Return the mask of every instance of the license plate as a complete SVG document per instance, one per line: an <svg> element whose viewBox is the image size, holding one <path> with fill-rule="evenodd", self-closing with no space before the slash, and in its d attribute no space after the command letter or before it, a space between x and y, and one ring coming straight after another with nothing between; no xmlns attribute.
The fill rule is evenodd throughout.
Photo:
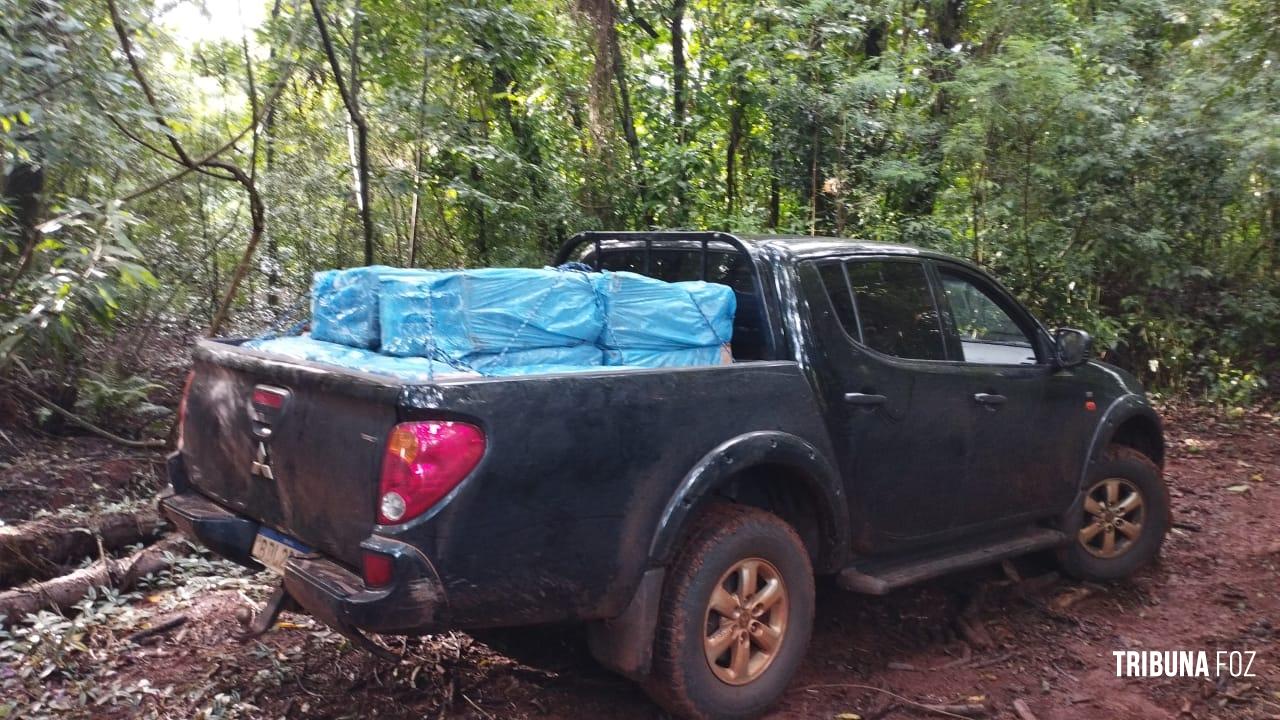
<svg viewBox="0 0 1280 720"><path fill-rule="evenodd" d="M285 565L291 556L309 554L311 550L293 539L271 530L265 528L260 530L255 538L251 553L253 558L266 567L278 573L283 574Z"/></svg>

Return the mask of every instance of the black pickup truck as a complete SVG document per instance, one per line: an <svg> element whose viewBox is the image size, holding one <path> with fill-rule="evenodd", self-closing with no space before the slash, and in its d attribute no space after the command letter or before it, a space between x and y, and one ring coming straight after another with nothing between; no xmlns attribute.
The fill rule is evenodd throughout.
<svg viewBox="0 0 1280 720"><path fill-rule="evenodd" d="M586 622L592 653L605 665L642 683L660 704L686 718L741 718L760 714L781 694L805 653L814 613L814 575L832 575L846 591L877 594L948 572L1039 550L1054 550L1067 573L1099 581L1123 578L1156 556L1169 525L1161 423L1136 380L1115 367L1087 359L1090 338L1076 329L1050 332L986 273L956 258L910 247L811 237L741 237L711 232L599 233L575 235L554 260L675 280L702 279L731 285L738 297L730 364L680 369L613 369L519 377L448 377L417 384L258 352L229 340L200 341L183 402L179 451L170 456L162 512L188 535L234 561L280 571L283 584L254 625L260 632L291 602L376 652L365 632L402 634L560 622Z"/></svg>

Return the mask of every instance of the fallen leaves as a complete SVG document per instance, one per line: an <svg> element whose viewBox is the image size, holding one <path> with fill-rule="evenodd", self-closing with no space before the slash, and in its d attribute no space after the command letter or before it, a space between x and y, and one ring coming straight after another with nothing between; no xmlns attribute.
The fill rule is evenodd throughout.
<svg viewBox="0 0 1280 720"><path fill-rule="evenodd" d="M1051 608L1059 612L1064 611L1083 600L1091 596L1093 592L1091 588L1082 586L1071 589L1055 598L1050 604Z"/></svg>

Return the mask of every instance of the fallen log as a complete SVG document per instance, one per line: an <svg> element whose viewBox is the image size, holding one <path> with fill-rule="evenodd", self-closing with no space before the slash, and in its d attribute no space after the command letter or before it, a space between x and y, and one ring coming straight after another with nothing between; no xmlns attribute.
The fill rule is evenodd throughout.
<svg viewBox="0 0 1280 720"><path fill-rule="evenodd" d="M99 555L103 549L111 550L155 538L164 530L165 522L158 515L153 505L149 504L141 510L107 512L91 517L58 515L9 526L0 526L0 586L13 585L33 577L48 576L64 564Z"/></svg>
<svg viewBox="0 0 1280 720"><path fill-rule="evenodd" d="M130 590L141 577L167 569L175 556L183 554L185 540L179 536L173 535L124 559L107 558L91 566L47 581L32 583L22 587L0 592L0 622L8 623L43 609L51 608L66 609L81 601L94 587L112 587L122 592Z"/></svg>
<svg viewBox="0 0 1280 720"><path fill-rule="evenodd" d="M1037 716L1032 712L1028 704L1023 699L1019 698L1014 700L1013 705L1013 709L1020 720L1038 720Z"/></svg>
<svg viewBox="0 0 1280 720"><path fill-rule="evenodd" d="M837 684L820 684L801 687L801 691L813 691L825 689L857 689L877 692L893 698L898 704L908 706L913 709L962 720L971 720L985 717L991 712L985 704L971 703L944 705L924 703L908 698L880 687L853 683L839 683ZM883 708L878 714L884 714Z"/></svg>
<svg viewBox="0 0 1280 720"><path fill-rule="evenodd" d="M159 624L139 631L129 636L128 640L136 644L142 644L179 627L187 622L188 616L184 614L180 614Z"/></svg>

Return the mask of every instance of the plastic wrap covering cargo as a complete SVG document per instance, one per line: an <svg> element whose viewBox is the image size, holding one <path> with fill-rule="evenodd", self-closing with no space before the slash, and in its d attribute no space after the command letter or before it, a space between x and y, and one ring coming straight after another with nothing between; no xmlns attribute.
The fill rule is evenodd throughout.
<svg viewBox="0 0 1280 720"><path fill-rule="evenodd" d="M542 365L514 366L494 366L484 371L483 375L497 377L510 377L583 372L603 370L613 371L627 369L627 368L595 366L555 364L544 364Z"/></svg>
<svg viewBox="0 0 1280 720"><path fill-rule="evenodd" d="M583 344L570 347L556 347L509 351L505 353L475 353L462 357L460 365L484 374L514 374L506 371L512 369L552 366L563 367L573 366L584 367L599 367L605 363L601 349L593 344Z"/></svg>
<svg viewBox="0 0 1280 720"><path fill-rule="evenodd" d="M726 361L721 349L731 341L736 303L734 291L726 285L696 281L671 283L628 272L603 272L594 279L605 313L605 328L599 341L605 351L605 364L647 367L667 367L721 364Z"/></svg>
<svg viewBox="0 0 1280 720"><path fill-rule="evenodd" d="M262 340L252 340L244 343L244 347L287 357L332 365L373 374L385 375L412 382L430 382L450 376L472 375L476 373L442 362L425 358L402 358L386 356L373 351L317 340L306 334L300 336L284 337Z"/></svg>
<svg viewBox="0 0 1280 720"><path fill-rule="evenodd" d="M378 349L381 337L379 321L379 280L388 277L428 277L433 271L394 268L386 266L368 266L341 270L320 271L314 274L311 299L312 321L312 337L317 340L366 349Z"/></svg>
<svg viewBox="0 0 1280 720"><path fill-rule="evenodd" d="M653 368L710 365L732 362L727 347L732 335L736 298L728 286L695 281L671 283L628 272L587 273L580 270L526 269L485 269L450 271L406 270L380 266L316 273L313 289L312 337L279 338L270 345L259 340L249 346L290 356L410 379L430 380L434 375L470 371L486 375L527 375L611 367Z"/></svg>
<svg viewBox="0 0 1280 720"><path fill-rule="evenodd" d="M725 359L728 353L726 347L717 345L673 350L655 350L639 348L617 349L604 349L604 365L609 366L621 366L650 368L669 367L683 367L728 364L732 359Z"/></svg>
<svg viewBox="0 0 1280 720"><path fill-rule="evenodd" d="M380 312L382 352L392 355L430 357L452 360L481 353L507 353L544 348L569 348L594 343L601 333L604 320L588 273L547 269L505 269L493 268L436 273L425 277L385 277L380 284Z"/></svg>

